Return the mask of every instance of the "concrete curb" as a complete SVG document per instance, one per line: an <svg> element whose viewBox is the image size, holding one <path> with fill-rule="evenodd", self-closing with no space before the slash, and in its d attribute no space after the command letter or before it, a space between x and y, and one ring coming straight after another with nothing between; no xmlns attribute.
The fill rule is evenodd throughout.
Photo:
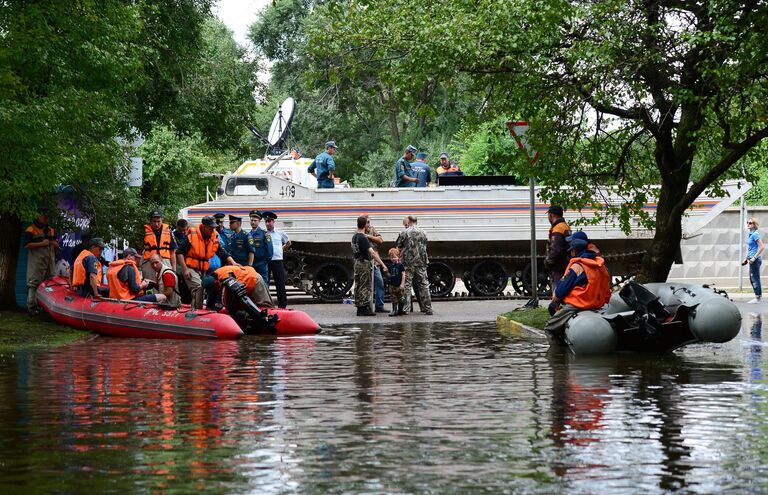
<svg viewBox="0 0 768 495"><path fill-rule="evenodd" d="M536 328L518 322L503 315L498 315L496 319L496 324L499 331L503 333L507 333L533 339L540 339L547 340L546 333Z"/></svg>

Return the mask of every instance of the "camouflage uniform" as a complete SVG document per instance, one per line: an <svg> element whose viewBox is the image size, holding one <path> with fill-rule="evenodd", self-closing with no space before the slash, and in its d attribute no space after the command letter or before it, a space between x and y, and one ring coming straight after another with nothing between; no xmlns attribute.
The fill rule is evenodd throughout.
<svg viewBox="0 0 768 495"><path fill-rule="evenodd" d="M403 309L406 313L411 311L411 293L414 284L419 295L421 311L427 313L432 313L431 299L427 274L427 266L429 262L427 254L427 236L418 226L413 225L400 233L395 245L402 251L402 261L406 268L405 293L405 300Z"/></svg>
<svg viewBox="0 0 768 495"><path fill-rule="evenodd" d="M368 250L370 243L365 236L365 234L355 234L352 243L352 248L354 260L354 294L355 304L358 308L363 307L371 307L373 302L373 262L370 254ZM357 243L358 236L362 236L362 241Z"/></svg>

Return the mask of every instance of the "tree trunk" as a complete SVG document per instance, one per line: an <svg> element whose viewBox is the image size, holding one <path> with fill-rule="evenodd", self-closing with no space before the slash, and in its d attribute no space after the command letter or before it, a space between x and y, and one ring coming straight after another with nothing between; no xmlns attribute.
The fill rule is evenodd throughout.
<svg viewBox="0 0 768 495"><path fill-rule="evenodd" d="M17 216L0 213L0 309L16 309L15 289L16 279L16 273L19 245L19 237L21 229L21 222Z"/></svg>
<svg viewBox="0 0 768 495"><path fill-rule="evenodd" d="M668 276L679 248L682 237L682 215L678 213L675 207L680 199L684 196L687 189L687 182L676 181L676 184L663 183L661 189L659 200L657 205L656 222L656 231L652 242L643 259L641 268L636 279L639 283L666 282Z"/></svg>

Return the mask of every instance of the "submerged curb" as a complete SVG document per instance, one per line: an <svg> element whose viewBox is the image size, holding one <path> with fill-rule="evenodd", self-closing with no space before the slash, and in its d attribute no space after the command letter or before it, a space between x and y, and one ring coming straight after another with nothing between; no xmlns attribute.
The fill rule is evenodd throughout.
<svg viewBox="0 0 768 495"><path fill-rule="evenodd" d="M506 333L510 333L528 338L548 340L545 332L536 328L521 323L502 315L498 315L496 319L496 324L499 331Z"/></svg>

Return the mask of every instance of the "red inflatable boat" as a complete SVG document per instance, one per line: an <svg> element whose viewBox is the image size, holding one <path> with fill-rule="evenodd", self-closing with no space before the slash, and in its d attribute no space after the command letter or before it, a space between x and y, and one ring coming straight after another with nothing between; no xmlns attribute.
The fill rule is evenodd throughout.
<svg viewBox="0 0 768 495"><path fill-rule="evenodd" d="M171 309L157 304L102 298L81 297L69 288L67 278L54 277L42 283L37 290L37 303L58 322L72 327L92 331L103 335L136 338L197 339L237 339L245 333L230 315L206 310L193 310L187 305ZM293 310L268 308L266 313L276 316L272 335L282 336L288 335L313 334L319 332L320 326L305 313Z"/></svg>

